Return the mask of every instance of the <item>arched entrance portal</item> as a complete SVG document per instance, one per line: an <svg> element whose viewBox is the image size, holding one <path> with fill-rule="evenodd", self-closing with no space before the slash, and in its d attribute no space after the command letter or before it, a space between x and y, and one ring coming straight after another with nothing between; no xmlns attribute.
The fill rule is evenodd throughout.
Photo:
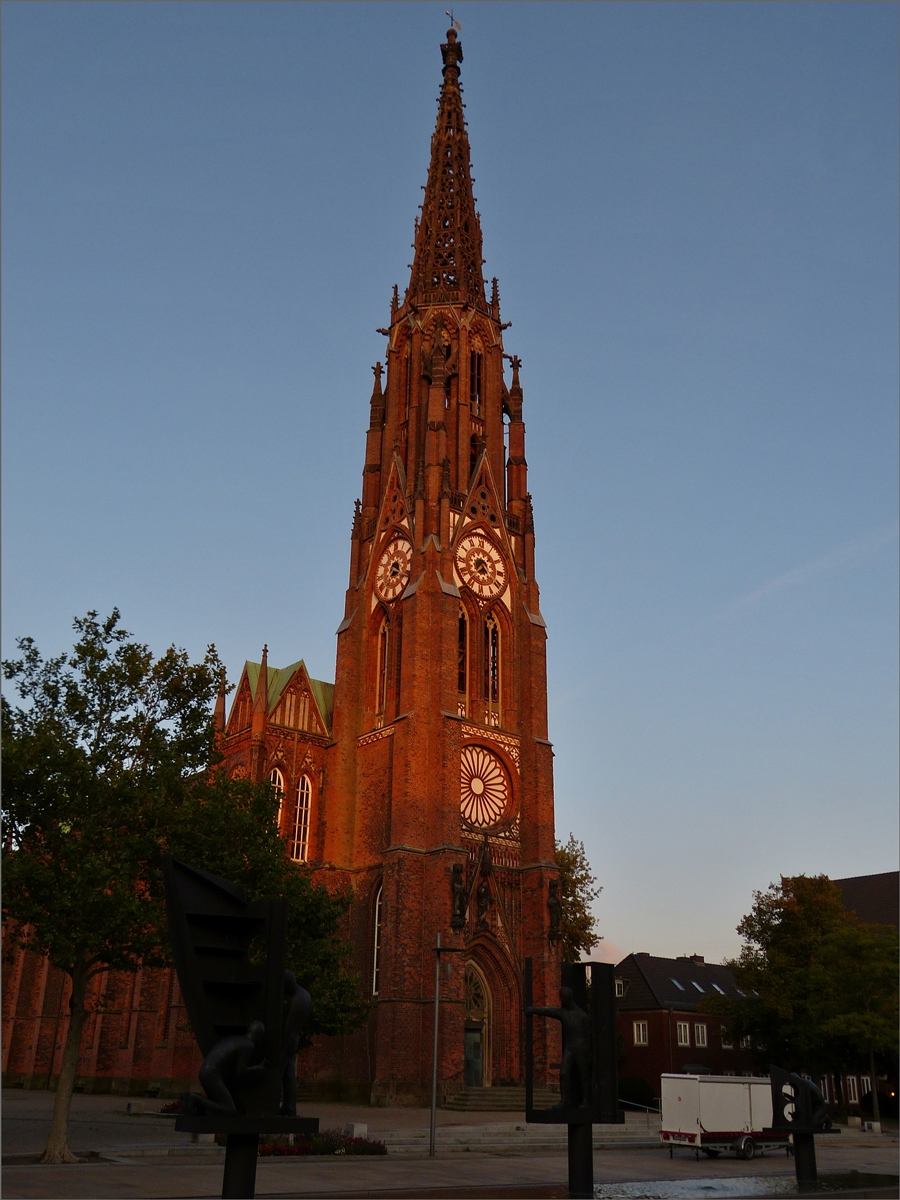
<svg viewBox="0 0 900 1200"><path fill-rule="evenodd" d="M483 974L472 960L465 965L465 1057L464 1080L466 1086L487 1087L491 1085L491 1052L490 1039L492 1007L490 990Z"/></svg>

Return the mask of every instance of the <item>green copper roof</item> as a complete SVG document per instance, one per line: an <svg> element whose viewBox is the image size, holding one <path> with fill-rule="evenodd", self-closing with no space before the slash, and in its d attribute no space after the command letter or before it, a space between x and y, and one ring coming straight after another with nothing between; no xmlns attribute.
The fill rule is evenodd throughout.
<svg viewBox="0 0 900 1200"><path fill-rule="evenodd" d="M302 659L284 668L267 667L267 686L268 713L273 711L288 683L301 667L308 678L312 694L327 731L331 731L334 702L334 684L314 679L310 677ZM246 660L245 668L251 691L255 696L261 667L260 663Z"/></svg>

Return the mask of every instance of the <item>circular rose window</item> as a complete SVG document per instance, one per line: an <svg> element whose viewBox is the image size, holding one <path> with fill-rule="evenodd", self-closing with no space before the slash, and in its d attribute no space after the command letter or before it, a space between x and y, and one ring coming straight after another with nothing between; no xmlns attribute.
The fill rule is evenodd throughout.
<svg viewBox="0 0 900 1200"><path fill-rule="evenodd" d="M461 810L463 818L471 825L482 828L494 825L500 820L506 811L509 799L509 786L505 770L498 758L483 747L468 745L463 748L461 756Z"/></svg>

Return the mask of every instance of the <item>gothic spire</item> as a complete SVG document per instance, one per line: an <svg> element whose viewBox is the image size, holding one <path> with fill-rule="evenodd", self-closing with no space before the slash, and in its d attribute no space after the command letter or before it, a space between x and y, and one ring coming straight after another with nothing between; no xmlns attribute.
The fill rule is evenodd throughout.
<svg viewBox="0 0 900 1200"><path fill-rule="evenodd" d="M456 30L451 27L441 47L444 65L437 123L431 146L431 157L421 219L417 222L414 259L406 302L417 303L451 300L485 303L485 292L482 271L482 234L473 196L469 144L465 126L459 79L459 65L463 57Z"/></svg>
<svg viewBox="0 0 900 1200"><path fill-rule="evenodd" d="M220 677L220 684L214 710L213 725L216 733L220 733L224 731L226 723L226 674L223 668Z"/></svg>
<svg viewBox="0 0 900 1200"><path fill-rule="evenodd" d="M264 735L267 723L268 711L268 684L267 645L264 645L255 695L252 717L252 735L256 738L260 738Z"/></svg>

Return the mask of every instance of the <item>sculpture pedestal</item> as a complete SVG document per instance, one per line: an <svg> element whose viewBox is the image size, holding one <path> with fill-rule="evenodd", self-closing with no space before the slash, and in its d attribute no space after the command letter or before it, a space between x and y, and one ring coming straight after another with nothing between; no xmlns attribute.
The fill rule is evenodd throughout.
<svg viewBox="0 0 900 1200"><path fill-rule="evenodd" d="M319 1129L319 1118L247 1115L224 1116L187 1114L176 1117L175 1130L196 1133L221 1133L227 1135L222 1194L223 1200L251 1200L255 1195L255 1186L259 1139L261 1134L316 1134Z"/></svg>

